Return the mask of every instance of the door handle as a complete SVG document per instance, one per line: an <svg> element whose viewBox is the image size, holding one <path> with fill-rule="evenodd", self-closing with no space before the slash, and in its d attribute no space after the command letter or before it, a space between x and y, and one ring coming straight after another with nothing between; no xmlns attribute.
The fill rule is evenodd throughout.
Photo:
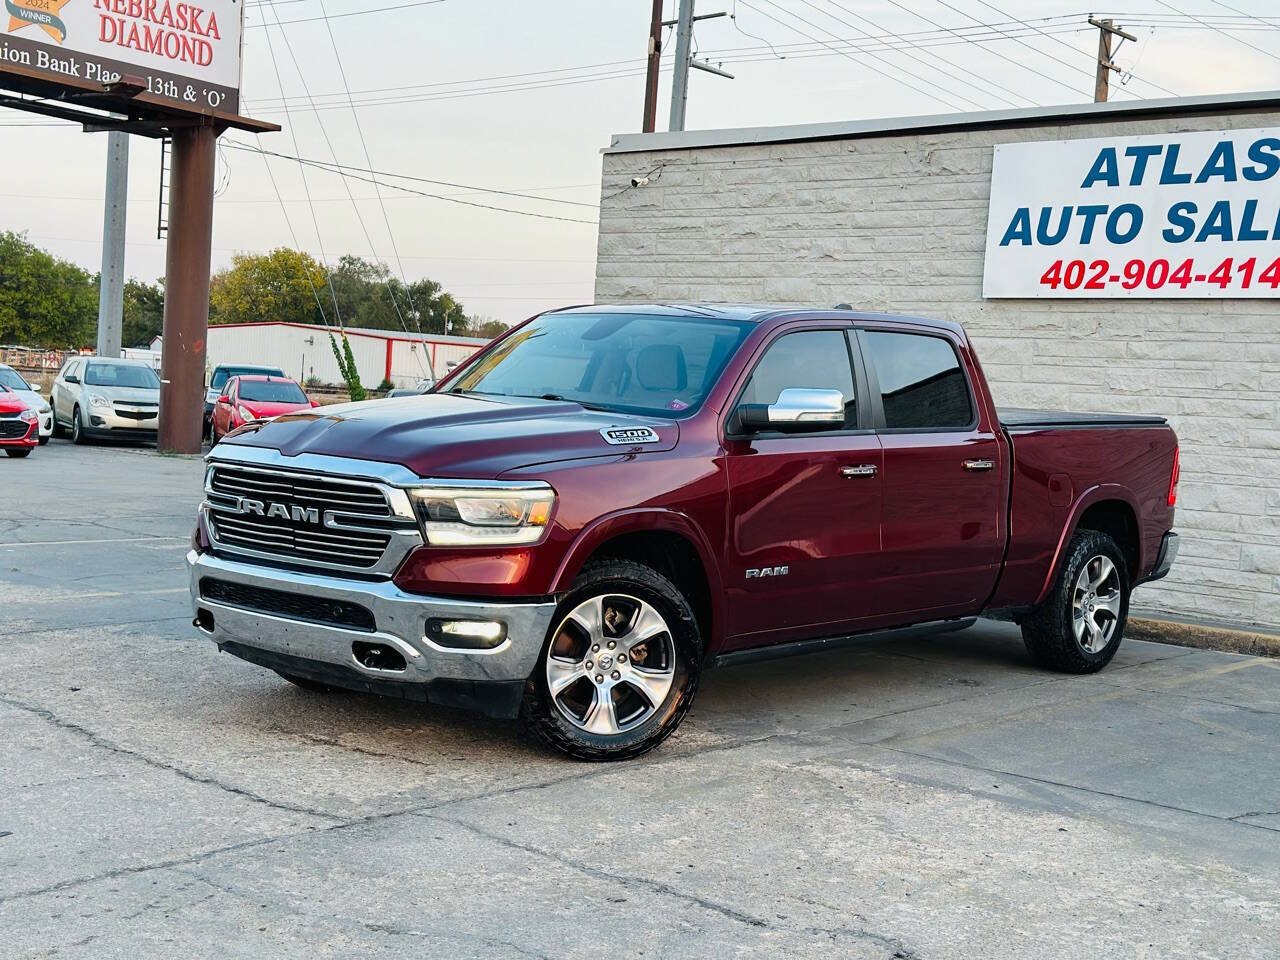
<svg viewBox="0 0 1280 960"><path fill-rule="evenodd" d="M981 459L972 459L963 461L963 469L972 472L980 472L992 470L995 462L991 459L983 458Z"/></svg>
<svg viewBox="0 0 1280 960"><path fill-rule="evenodd" d="M845 466L840 468L840 472L845 478L868 477L876 475L878 469L875 464L862 464L854 466Z"/></svg>

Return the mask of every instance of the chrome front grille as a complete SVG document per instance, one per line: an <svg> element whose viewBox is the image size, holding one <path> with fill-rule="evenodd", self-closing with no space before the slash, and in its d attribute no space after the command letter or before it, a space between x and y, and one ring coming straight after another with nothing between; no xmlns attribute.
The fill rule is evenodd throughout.
<svg viewBox="0 0 1280 960"><path fill-rule="evenodd" d="M278 557L292 563L356 571L373 571L398 562L412 541L420 542L415 521L394 511L384 487L375 483L304 473L216 463L210 467L206 485L209 531L215 545L233 553ZM392 552L393 540L402 548Z"/></svg>

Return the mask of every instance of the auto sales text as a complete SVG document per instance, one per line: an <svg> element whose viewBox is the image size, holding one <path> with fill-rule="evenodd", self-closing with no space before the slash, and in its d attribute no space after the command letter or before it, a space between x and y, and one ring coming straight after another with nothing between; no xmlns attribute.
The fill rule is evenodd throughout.
<svg viewBox="0 0 1280 960"><path fill-rule="evenodd" d="M1263 136L1237 151L1234 141L1219 140L1202 164L1189 164L1181 156L1179 143L1132 145L1120 151L1115 146L1102 148L1084 175L1079 187L1104 194L1107 188L1154 186L1205 185L1232 183L1265 183L1280 174L1280 138ZM1063 242L1087 244L1097 237L1115 245L1129 243L1142 233L1147 214L1139 203L1125 202L1117 204L1099 203L1015 209L999 245L1052 246ZM1171 204L1157 228L1166 243L1188 243L1280 240L1280 206L1276 202L1276 190L1259 188L1259 197L1238 200L1220 199L1205 201L1182 199Z"/></svg>

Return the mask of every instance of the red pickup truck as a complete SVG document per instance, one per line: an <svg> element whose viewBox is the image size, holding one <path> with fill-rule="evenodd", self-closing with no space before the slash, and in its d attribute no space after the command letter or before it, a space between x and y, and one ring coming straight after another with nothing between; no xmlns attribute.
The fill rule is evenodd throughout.
<svg viewBox="0 0 1280 960"><path fill-rule="evenodd" d="M224 650L313 690L352 689L518 716L548 745L581 759L618 759L651 750L681 723L707 666L816 649L871 633L958 629L983 614L1019 622L1031 658L1051 669L1085 674L1107 665L1122 639L1132 588L1167 574L1178 547L1173 521L1178 468L1177 438L1161 417L997 409L965 332L954 323L853 311L691 304L579 307L540 314L499 338L423 395L309 410L236 430L211 452L189 565L196 628Z"/></svg>

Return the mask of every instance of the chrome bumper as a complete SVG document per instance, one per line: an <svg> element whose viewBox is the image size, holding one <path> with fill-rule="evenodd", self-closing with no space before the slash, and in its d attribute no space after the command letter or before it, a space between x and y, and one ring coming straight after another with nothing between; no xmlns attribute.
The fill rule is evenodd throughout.
<svg viewBox="0 0 1280 960"><path fill-rule="evenodd" d="M191 551L187 555L193 611L198 617L202 609L212 615L212 629L196 628L220 646L227 643L343 668L367 679L425 684L436 680L523 681L533 672L554 613L555 602L495 602L436 597L405 593L389 581L360 581L246 563ZM328 625L211 600L201 595L200 580L211 576L240 585L359 605L373 614L374 632ZM495 620L506 624L506 638L494 649L470 650L441 647L426 636L426 623L431 618ZM407 666L402 670L372 669L356 659L352 651L355 642L384 644L402 654Z"/></svg>

